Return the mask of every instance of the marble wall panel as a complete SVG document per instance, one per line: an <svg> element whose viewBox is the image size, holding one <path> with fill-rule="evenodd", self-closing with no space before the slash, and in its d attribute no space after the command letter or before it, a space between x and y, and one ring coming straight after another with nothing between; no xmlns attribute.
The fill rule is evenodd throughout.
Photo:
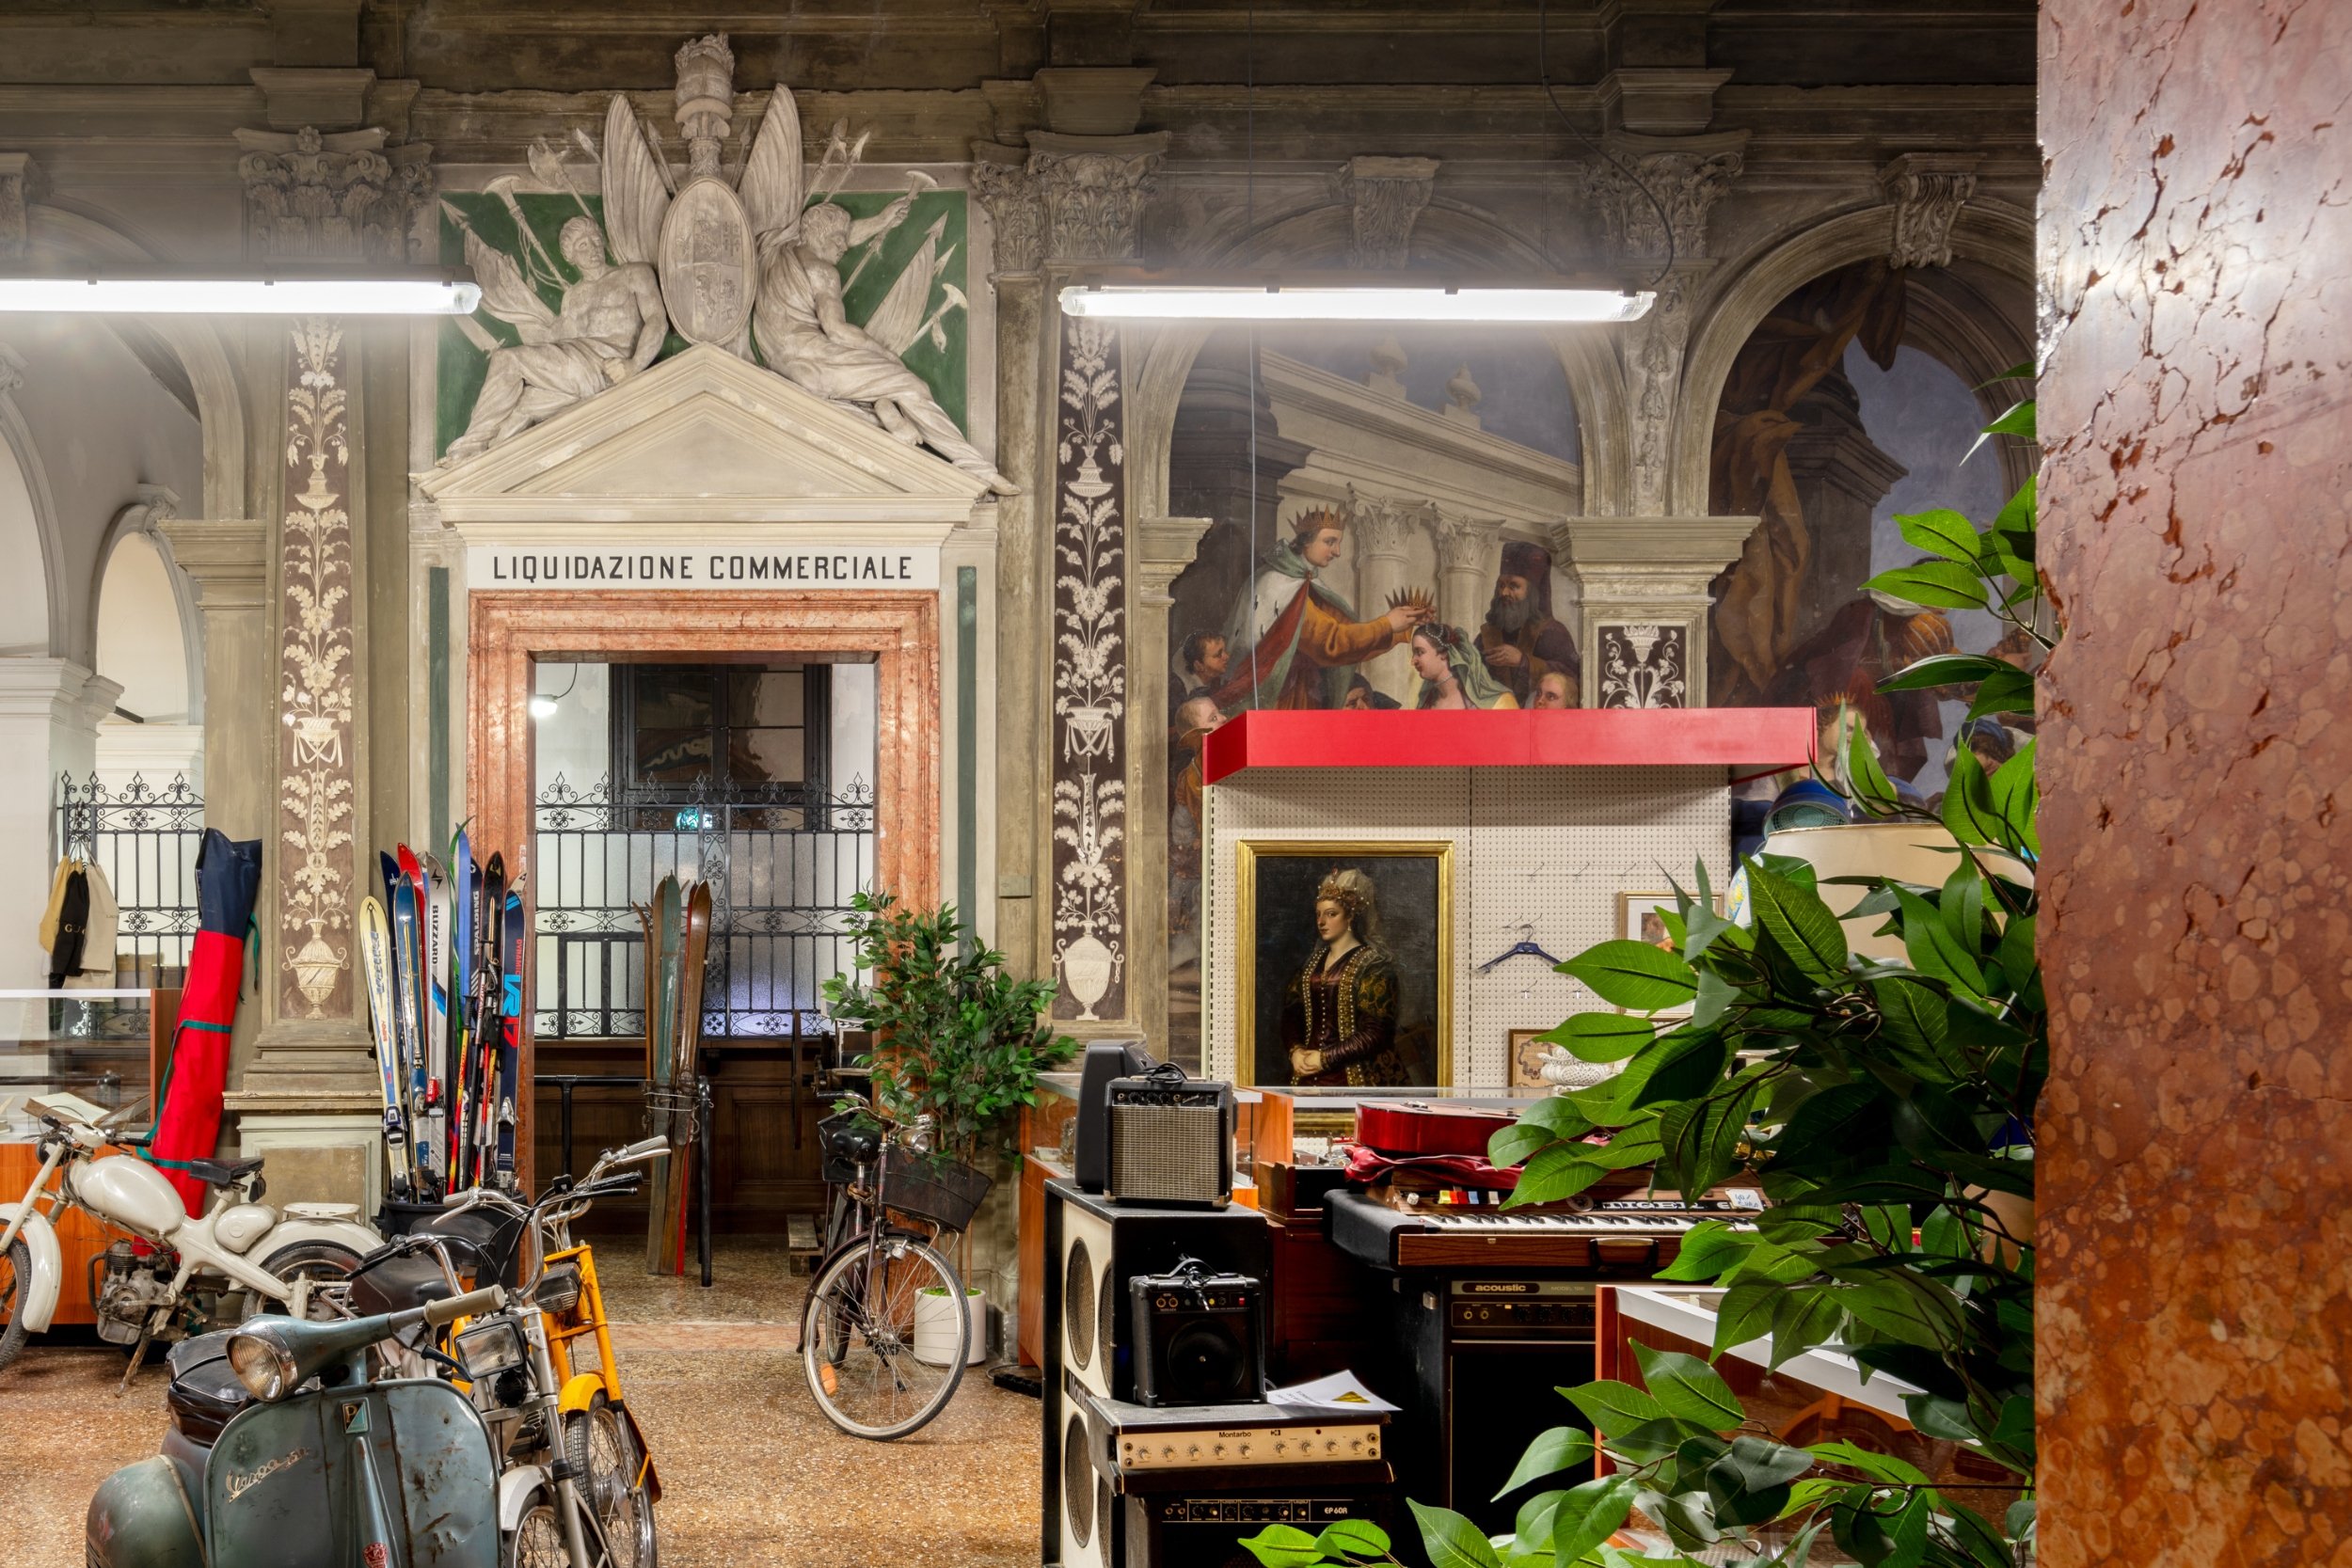
<svg viewBox="0 0 2352 1568"><path fill-rule="evenodd" d="M2352 746L2342 710L2352 670L2352 283L2336 261L2352 245L2352 46L2340 8L2234 0L2048 0L2042 8L2042 129L2050 170L2041 220L2046 366L2041 388L2044 555L2068 626L2044 675L2042 953L2056 1026L2040 1139L2042 1561L2050 1568L2112 1563L2261 1565L2342 1561L2352 1555L2352 1455L2346 1449L2352 1288L2352 842L2340 818Z"/></svg>

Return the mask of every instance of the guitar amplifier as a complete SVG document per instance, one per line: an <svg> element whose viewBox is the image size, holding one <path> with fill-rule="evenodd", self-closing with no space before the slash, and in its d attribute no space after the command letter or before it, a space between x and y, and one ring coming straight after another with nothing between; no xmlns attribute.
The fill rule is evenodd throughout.
<svg viewBox="0 0 2352 1568"><path fill-rule="evenodd" d="M1186 1080L1167 1070L1114 1081L1108 1085L1108 1196L1115 1202L1224 1209L1232 1198L1232 1148L1236 1117L1231 1084Z"/></svg>

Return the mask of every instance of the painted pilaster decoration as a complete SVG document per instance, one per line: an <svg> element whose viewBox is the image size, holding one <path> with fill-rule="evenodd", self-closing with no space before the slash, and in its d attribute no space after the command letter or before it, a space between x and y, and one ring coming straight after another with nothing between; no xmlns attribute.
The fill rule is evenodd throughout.
<svg viewBox="0 0 2352 1568"><path fill-rule="evenodd" d="M1709 264L1706 260L1708 214L1741 170L1744 134L1671 138L1623 136L1612 139L1613 159L1597 159L1582 166L1585 198L1596 210L1614 257L1632 264L1674 262L1654 284L1659 299L1645 318L1622 329L1617 339L1630 409L1631 489L1628 508L1633 515L1658 515L1667 511L1672 424L1691 325L1690 295Z"/></svg>
<svg viewBox="0 0 2352 1568"><path fill-rule="evenodd" d="M276 851L281 1017L314 1019L349 1014L355 829L353 538L348 501L350 454L342 326L332 320L301 319L294 324L287 389L286 501L280 534L279 785Z"/></svg>
<svg viewBox="0 0 2352 1568"><path fill-rule="evenodd" d="M246 190L249 252L257 259L296 261L405 261L432 188L429 143L387 147L387 133L379 127L326 134L308 127L293 133L241 129L234 134L243 151L238 166Z"/></svg>
<svg viewBox="0 0 2352 1568"><path fill-rule="evenodd" d="M1973 155L1911 153L1896 158L1879 172L1881 189L1894 211L1889 262L1895 268L1949 265L1951 259L1951 231L1961 211L1975 192L1979 157Z"/></svg>
<svg viewBox="0 0 2352 1568"><path fill-rule="evenodd" d="M19 152L0 152L0 262L22 261L29 249L29 209L40 194L39 168L29 154Z"/></svg>
<svg viewBox="0 0 2352 1568"><path fill-rule="evenodd" d="M1573 517L1551 528L1552 553L1579 586L1579 641L1583 670L1582 705L1588 707L1693 707L1706 705L1707 627L1712 580L1738 557L1756 520L1751 517Z"/></svg>
<svg viewBox="0 0 2352 1568"><path fill-rule="evenodd" d="M1395 270L1407 266L1414 226L1431 198L1439 160L1425 158L1372 156L1351 158L1342 176L1342 191L1351 209L1351 238L1348 263L1355 268Z"/></svg>
<svg viewBox="0 0 2352 1568"><path fill-rule="evenodd" d="M1110 324L1074 318L1065 322L1059 377L1054 555L1052 949L1059 989L1052 1010L1055 1019L1087 1022L1125 1015L1127 605L1120 352L1118 333Z"/></svg>
<svg viewBox="0 0 2352 1568"><path fill-rule="evenodd" d="M1043 254L1044 216L1040 182L1027 166L1031 155L1020 150L987 144L975 144L971 176L971 193L989 214L994 234L993 276L1025 275L1037 271Z"/></svg>
<svg viewBox="0 0 2352 1568"><path fill-rule="evenodd" d="M1136 260L1141 213L1168 144L1165 133L1121 136L1075 136L1048 132L1031 132L1028 170L1038 182L1044 223L1045 259L1059 262L1131 263Z"/></svg>
<svg viewBox="0 0 2352 1568"><path fill-rule="evenodd" d="M1598 673L1598 705L1604 708L1650 709L1678 708L1688 705L1688 626L1655 623L1602 623L1597 629L1601 666Z"/></svg>

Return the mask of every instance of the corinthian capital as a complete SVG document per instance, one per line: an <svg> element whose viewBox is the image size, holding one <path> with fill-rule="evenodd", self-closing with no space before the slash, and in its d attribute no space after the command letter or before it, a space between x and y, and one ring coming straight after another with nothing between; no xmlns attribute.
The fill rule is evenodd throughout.
<svg viewBox="0 0 2352 1568"><path fill-rule="evenodd" d="M0 261L23 261L28 249L29 209L39 193L39 171L29 154L0 152Z"/></svg>
<svg viewBox="0 0 2352 1568"><path fill-rule="evenodd" d="M1343 190L1351 207L1350 265L1362 268L1401 269L1407 264L1413 228L1430 199L1440 161L1427 158L1360 156L1349 161L1342 179Z"/></svg>
<svg viewBox="0 0 2352 1568"><path fill-rule="evenodd" d="M293 133L239 129L239 171L246 187L249 250L259 260L334 261L405 260L416 214L430 198L430 145L415 142L387 149L385 130L373 128L330 134L306 128Z"/></svg>
<svg viewBox="0 0 2352 1568"><path fill-rule="evenodd" d="M1426 515L1440 570L1451 573L1481 574L1487 570L1501 533L1501 517L1472 517L1441 511L1433 506Z"/></svg>
<svg viewBox="0 0 2352 1568"><path fill-rule="evenodd" d="M1979 158L1973 155L1911 154L1896 158L1879 172L1880 188L1895 210L1889 261L1896 268L1947 265L1951 260L1950 236L1959 213L1974 193Z"/></svg>
<svg viewBox="0 0 2352 1568"><path fill-rule="evenodd" d="M1039 181L1028 169L1028 153L1019 149L977 142L971 172L971 193L988 214L994 230L994 273L999 275L1033 272L1040 265L1043 246L1044 216Z"/></svg>
<svg viewBox="0 0 2352 1568"><path fill-rule="evenodd" d="M1045 259L1059 261L1131 262L1136 259L1140 216L1153 179L1164 158L1168 143L1166 133L1122 136L1076 136L1046 132L1030 133L1027 168L1039 186L1044 223Z"/></svg>
<svg viewBox="0 0 2352 1568"><path fill-rule="evenodd" d="M1585 198L1597 209L1613 250L1626 258L1655 259L1666 254L1670 224L1673 251L1685 260L1705 255L1708 212L1741 170L1743 135L1677 138L1691 145L1661 148L1661 138L1616 137L1610 146L1613 157L1587 162L1581 169Z"/></svg>

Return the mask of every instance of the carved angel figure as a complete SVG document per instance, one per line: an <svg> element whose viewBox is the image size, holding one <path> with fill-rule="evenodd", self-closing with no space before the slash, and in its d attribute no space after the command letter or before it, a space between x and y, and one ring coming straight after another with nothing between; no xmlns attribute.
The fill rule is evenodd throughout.
<svg viewBox="0 0 2352 1568"><path fill-rule="evenodd" d="M608 265L604 233L585 214L567 222L559 233L558 251L580 277L564 288L560 309L552 312L513 260L466 232L467 257L483 290L484 309L516 327L521 343L493 349L468 428L446 451L441 467L462 462L650 365L662 345L668 324L654 269L642 259L622 258L619 265Z"/></svg>
<svg viewBox="0 0 2352 1568"><path fill-rule="evenodd" d="M866 328L847 320L839 264L847 251L900 223L914 199L912 191L869 218L856 219L844 208L822 199L803 211L806 190L797 112L788 89L776 87L739 185L761 257L761 275L753 321L754 339L763 363L812 394L866 410L889 433L910 444L924 445L1004 495L1016 489L960 432L921 379L900 362L898 355L939 321L922 314L942 260L936 253L937 230L897 281ZM837 130L819 173L855 159Z"/></svg>

